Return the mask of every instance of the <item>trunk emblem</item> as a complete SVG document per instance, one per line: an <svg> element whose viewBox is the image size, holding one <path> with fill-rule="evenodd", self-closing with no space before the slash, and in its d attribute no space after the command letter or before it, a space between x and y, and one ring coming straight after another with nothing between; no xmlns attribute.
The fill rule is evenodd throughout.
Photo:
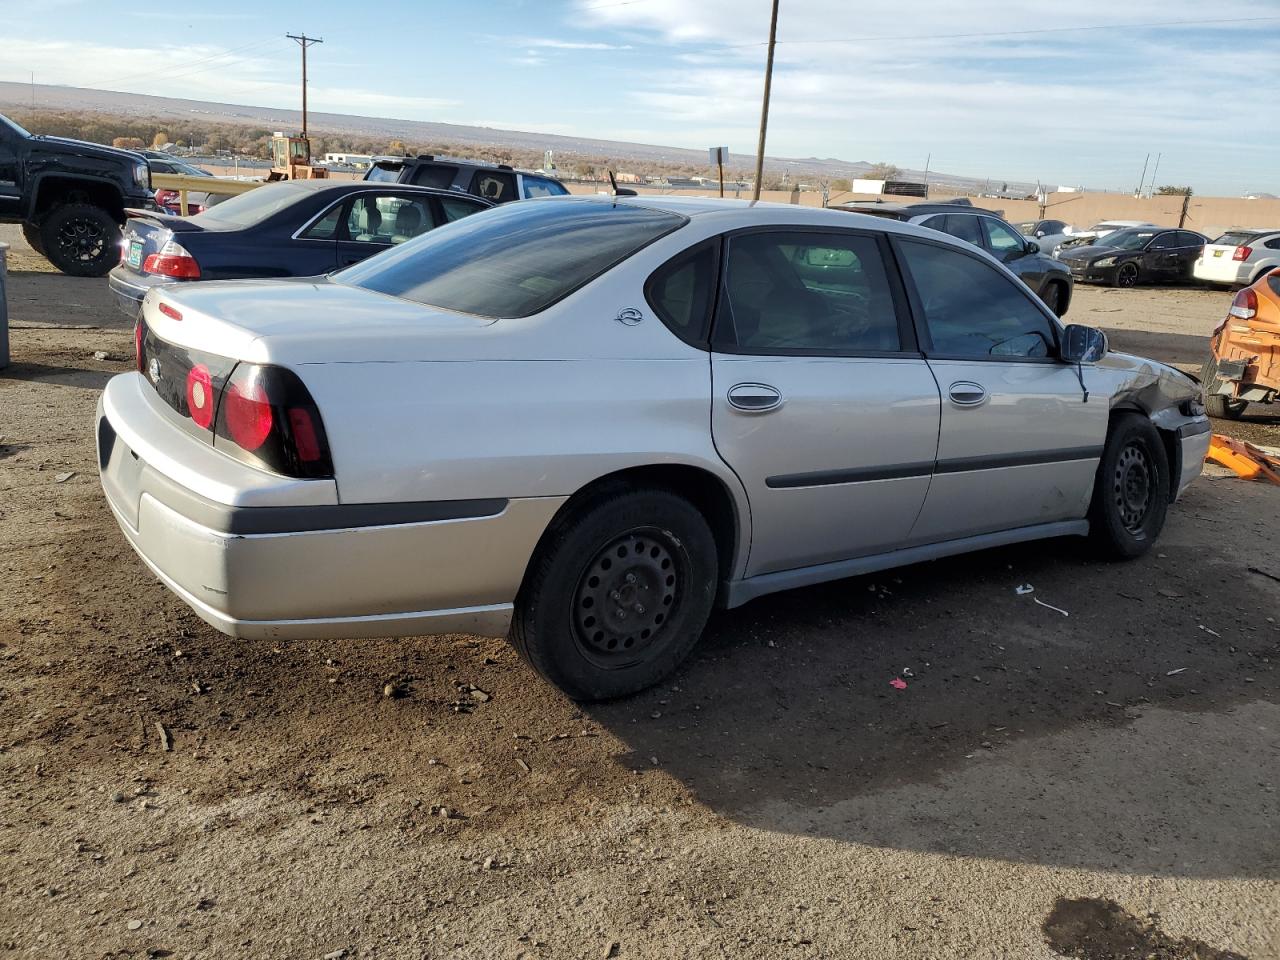
<svg viewBox="0 0 1280 960"><path fill-rule="evenodd" d="M158 383L160 376L160 367L158 359L154 357L150 359L148 366L148 375L153 383Z"/></svg>

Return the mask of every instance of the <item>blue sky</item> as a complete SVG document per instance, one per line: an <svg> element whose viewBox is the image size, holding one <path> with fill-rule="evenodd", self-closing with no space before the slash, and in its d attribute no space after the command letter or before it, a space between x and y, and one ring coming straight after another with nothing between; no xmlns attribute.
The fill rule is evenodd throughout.
<svg viewBox="0 0 1280 960"><path fill-rule="evenodd" d="M1158 182L1191 185L1201 194L1280 193L1280 76L1280 0L1074 0L1069 4L921 0L869 10L845 0L782 0L768 148L770 155L880 160L919 169L931 152L933 169L952 173L1117 189L1133 189L1147 154L1163 153ZM278 107L298 107L298 48L282 34L303 31L326 40L310 52L312 110L462 123L700 148L720 143L747 154L755 149L769 0L501 0L468 3L386 0L365 4L316 0L267 13L261 0L220 0L173 12L161 5L92 0L3 1L0 79L64 84Z"/></svg>

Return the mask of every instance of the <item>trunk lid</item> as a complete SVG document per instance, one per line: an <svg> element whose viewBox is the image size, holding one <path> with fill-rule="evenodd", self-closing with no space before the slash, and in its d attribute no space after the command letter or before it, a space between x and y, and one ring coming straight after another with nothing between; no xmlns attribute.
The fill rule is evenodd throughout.
<svg viewBox="0 0 1280 960"><path fill-rule="evenodd" d="M324 277L271 280L236 280L178 284L153 291L144 302L143 315L150 329L169 342L187 348L260 363L378 362L435 359L448 341L470 337L498 321L443 310L332 281Z"/></svg>

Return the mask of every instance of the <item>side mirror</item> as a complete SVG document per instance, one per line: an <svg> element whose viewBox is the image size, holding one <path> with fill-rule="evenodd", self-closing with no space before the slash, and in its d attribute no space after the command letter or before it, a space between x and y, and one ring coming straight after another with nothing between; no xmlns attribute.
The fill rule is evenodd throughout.
<svg viewBox="0 0 1280 960"><path fill-rule="evenodd" d="M1068 324L1064 331L1060 353L1062 361L1073 364L1098 362L1107 354L1109 347L1106 334L1098 328L1080 324Z"/></svg>
<svg viewBox="0 0 1280 960"><path fill-rule="evenodd" d="M1037 254L1041 251L1038 243L1033 241L1027 243L1024 249L1024 255L1030 255Z"/></svg>
<svg viewBox="0 0 1280 960"><path fill-rule="evenodd" d="M1046 235L1046 231L1040 230L1035 232L1035 237L1038 238L1042 238Z"/></svg>

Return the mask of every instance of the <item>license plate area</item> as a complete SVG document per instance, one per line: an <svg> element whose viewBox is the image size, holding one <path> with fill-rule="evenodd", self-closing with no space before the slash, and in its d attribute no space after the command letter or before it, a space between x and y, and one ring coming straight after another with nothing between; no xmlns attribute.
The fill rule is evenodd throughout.
<svg viewBox="0 0 1280 960"><path fill-rule="evenodd" d="M1219 361L1217 372L1218 379L1226 381L1238 381L1244 378L1247 369L1249 365L1250 361L1246 359L1231 361Z"/></svg>
<svg viewBox="0 0 1280 960"><path fill-rule="evenodd" d="M130 240L127 253L126 260L129 266L140 270L142 262L143 242L140 240Z"/></svg>
<svg viewBox="0 0 1280 960"><path fill-rule="evenodd" d="M1222 250L1215 250L1212 255L1216 258L1222 257L1225 251Z"/></svg>
<svg viewBox="0 0 1280 960"><path fill-rule="evenodd" d="M98 430L98 455L103 485L111 502L133 528L137 528L140 491L141 484L140 479L145 463L119 438L105 416L99 419Z"/></svg>

